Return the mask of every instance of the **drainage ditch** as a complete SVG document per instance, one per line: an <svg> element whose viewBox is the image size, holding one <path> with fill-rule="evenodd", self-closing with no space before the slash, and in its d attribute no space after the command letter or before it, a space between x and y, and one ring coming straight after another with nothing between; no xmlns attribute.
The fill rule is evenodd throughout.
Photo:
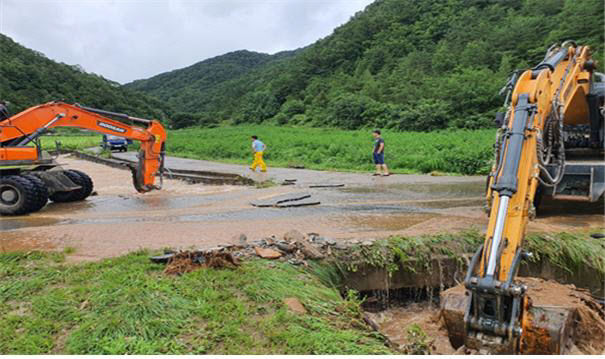
<svg viewBox="0 0 605 359"><path fill-rule="evenodd" d="M444 253L443 248L454 248L452 239L441 241L433 239L416 242L413 246L401 248L405 240L393 239L378 242L369 247L359 247L346 255L332 262L332 268L320 274L339 286L345 295L353 288L362 300L365 321L384 336L386 341L394 350L407 354L460 354L469 353L457 343L450 343L440 307L442 295L448 290L465 290L461 287L470 257L469 250L461 254L451 251L446 255L434 253ZM602 259L605 245L587 235L577 235L571 240L567 234L546 241L536 236L529 238L528 245L536 254L534 260L521 264L518 277L530 287L529 294L535 305L559 306L573 308L575 336L572 344L567 352L573 354L602 354L605 350L605 312L603 304L605 277ZM459 250L471 246L477 239L466 242L457 242Z"/></svg>

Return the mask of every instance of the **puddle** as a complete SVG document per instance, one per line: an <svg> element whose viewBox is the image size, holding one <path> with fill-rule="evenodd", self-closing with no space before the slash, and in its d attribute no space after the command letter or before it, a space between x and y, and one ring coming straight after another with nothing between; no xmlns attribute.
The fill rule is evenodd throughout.
<svg viewBox="0 0 605 359"><path fill-rule="evenodd" d="M12 217L4 217L0 218L0 231L7 231L21 228L34 227L39 227L55 225L69 222L68 221L55 218L50 218L37 216L33 215L28 216ZM2 237L0 234L0 238Z"/></svg>
<svg viewBox="0 0 605 359"><path fill-rule="evenodd" d="M384 195L392 196L394 194L399 194L402 198L417 199L448 198L473 197L479 197L484 196L485 190L485 182L474 181L473 182L453 183L421 183L378 185L359 187L350 187L341 189L342 192L364 195L375 195L379 196Z"/></svg>
<svg viewBox="0 0 605 359"><path fill-rule="evenodd" d="M439 216L435 214L423 213L406 213L404 214L392 214L388 216L381 215L361 216L351 216L347 217L347 221L353 229L359 230L362 229L366 231L373 231L377 230L384 231L394 231L406 229L412 226Z"/></svg>

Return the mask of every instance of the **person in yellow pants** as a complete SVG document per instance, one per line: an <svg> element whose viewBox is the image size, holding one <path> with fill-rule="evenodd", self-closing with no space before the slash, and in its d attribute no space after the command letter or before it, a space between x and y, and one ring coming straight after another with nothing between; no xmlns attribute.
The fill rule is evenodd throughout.
<svg viewBox="0 0 605 359"><path fill-rule="evenodd" d="M255 136L251 136L252 142L252 148L254 155L254 160L250 168L253 171L255 171L257 166L260 166L262 172L267 172L267 167L263 159L263 153L266 149L266 145L257 138L259 137Z"/></svg>

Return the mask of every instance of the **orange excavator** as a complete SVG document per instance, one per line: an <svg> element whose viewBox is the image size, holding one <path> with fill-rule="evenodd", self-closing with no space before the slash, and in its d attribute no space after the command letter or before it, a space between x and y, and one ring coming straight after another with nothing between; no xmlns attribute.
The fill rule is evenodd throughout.
<svg viewBox="0 0 605 359"><path fill-rule="evenodd" d="M515 280L521 261L532 255L523 250L523 242L529 218L534 216L541 196L546 195L558 200L595 202L602 199L605 188L605 167L603 159L603 126L605 87L602 74L595 72L595 64L588 47L569 41L551 47L542 62L532 69L515 73L503 90L507 93L505 104L508 110L495 118L502 124L496 147L496 160L488 179L487 201L490 208L489 221L484 242L472 258L464 283L465 291L446 292L442 298L442 312L451 342L456 347L464 346L485 353L564 354L572 341L575 312L566 308L533 306L527 286Z"/></svg>
<svg viewBox="0 0 605 359"><path fill-rule="evenodd" d="M73 105L61 102L51 102L29 108L11 117L7 116L6 111L1 112L4 118L0 118L0 215L21 215L37 211L44 207L49 199L55 202L69 202L83 200L92 193L93 183L89 176L79 170L63 170L56 161L41 149L40 137L53 128L62 127L73 127L90 130L98 133L115 135L140 142L139 163L129 166L133 175L133 184L137 191L142 193L161 188L164 159L166 134L165 130L159 122L87 107L77 104ZM122 121L136 122L142 126L132 126ZM155 185L156 175L160 176L160 185Z"/></svg>

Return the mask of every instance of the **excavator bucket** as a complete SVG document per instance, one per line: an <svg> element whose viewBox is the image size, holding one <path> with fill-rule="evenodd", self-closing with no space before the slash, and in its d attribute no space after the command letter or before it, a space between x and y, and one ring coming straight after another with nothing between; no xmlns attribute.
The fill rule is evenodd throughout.
<svg viewBox="0 0 605 359"><path fill-rule="evenodd" d="M515 338L513 343L508 342L506 336L489 335L485 333L475 332L468 328L465 320L472 294L461 285L441 293L441 314L446 326L450 342L456 349L464 345L467 349L476 350L482 353L497 354L511 354L515 353L536 355L545 354L564 354L568 353L573 344L574 325L577 312L576 308L570 307L544 306L534 306L531 302L531 295L525 298L524 310L521 315L522 330L520 336Z"/></svg>
<svg viewBox="0 0 605 359"><path fill-rule="evenodd" d="M136 190L140 193L145 193L150 191L155 190L161 189L163 183L164 161L164 144L162 147L162 153L160 154L159 161L158 172L154 175L159 175L160 179L160 186L145 184L145 153L141 150L138 155L139 161L135 164L127 164L132 174L133 184Z"/></svg>

